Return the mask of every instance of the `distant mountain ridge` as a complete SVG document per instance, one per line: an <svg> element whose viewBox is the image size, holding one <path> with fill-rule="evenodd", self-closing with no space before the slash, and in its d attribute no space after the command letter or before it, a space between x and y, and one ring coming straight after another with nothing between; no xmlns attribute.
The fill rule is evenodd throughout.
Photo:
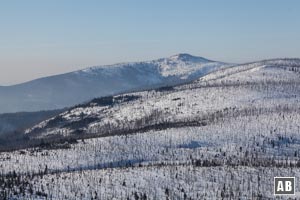
<svg viewBox="0 0 300 200"><path fill-rule="evenodd" d="M179 84L193 80L215 70L228 66L226 63L213 61L200 57L193 56L188 54L178 54L167 58L163 58L155 60L142 62L123 63L112 65L92 67L72 72L38 79L20 84L9 86L4 86L0 87L0 113L7 113L25 111L34 111L56 109L70 106L87 101L93 98L116 94L135 90L139 90Z"/></svg>

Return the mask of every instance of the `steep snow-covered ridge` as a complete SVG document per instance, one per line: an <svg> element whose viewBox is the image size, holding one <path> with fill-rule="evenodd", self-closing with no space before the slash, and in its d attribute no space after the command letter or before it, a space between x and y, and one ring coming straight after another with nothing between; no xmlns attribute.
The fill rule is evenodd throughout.
<svg viewBox="0 0 300 200"><path fill-rule="evenodd" d="M155 60L142 62L123 63L112 65L92 67L77 71L68 73L39 79L17 85L5 87L0 87L0 113L10 112L48 110L72 106L92 99L98 97L117 94L135 90L139 90L179 84L184 82L188 82L215 70L229 66L229 64L208 60L204 58L194 56L187 54L180 54L167 58L163 58Z"/></svg>

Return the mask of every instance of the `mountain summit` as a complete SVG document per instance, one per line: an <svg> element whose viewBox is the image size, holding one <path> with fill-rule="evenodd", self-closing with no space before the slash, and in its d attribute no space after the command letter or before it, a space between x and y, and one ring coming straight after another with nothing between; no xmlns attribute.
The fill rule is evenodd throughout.
<svg viewBox="0 0 300 200"><path fill-rule="evenodd" d="M181 54L177 54L170 57L170 59L175 60L180 60L186 62L214 62L212 61L202 57L195 56L185 53L179 53Z"/></svg>
<svg viewBox="0 0 300 200"><path fill-rule="evenodd" d="M207 59L186 54L178 54L173 56L150 61L141 62L123 63L118 64L92 67L64 74L47 77L12 86L0 87L0 113L54 109L71 106L92 99L92 98L122 93L127 91L138 90L174 85L190 81L200 77L212 71L213 71L229 65L225 63L207 60Z"/></svg>

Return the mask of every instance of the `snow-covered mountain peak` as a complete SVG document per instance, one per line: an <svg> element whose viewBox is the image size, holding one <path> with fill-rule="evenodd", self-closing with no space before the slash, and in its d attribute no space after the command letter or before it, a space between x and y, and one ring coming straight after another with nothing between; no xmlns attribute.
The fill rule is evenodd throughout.
<svg viewBox="0 0 300 200"><path fill-rule="evenodd" d="M208 73L224 67L229 66L229 64L224 63L220 62L212 61L202 57L193 56L189 54L183 53L184 54L180 54L174 55L168 58L163 59L159 59L156 63L158 64L160 72L161 72L162 76L166 77L171 76L179 76L181 80L182 79L194 78L197 76L199 77Z"/></svg>
<svg viewBox="0 0 300 200"><path fill-rule="evenodd" d="M202 57L195 56L185 53L182 53L174 55L168 58L171 60L176 61L191 62L212 62L212 61Z"/></svg>
<svg viewBox="0 0 300 200"><path fill-rule="evenodd" d="M134 90L143 90L147 88L155 88L180 84L188 82L199 78L208 73L228 66L226 63L210 61L205 59L187 54L179 54L175 56L148 61L143 61L100 66L91 67L73 72L42 78L14 86L3 88L0 87L0 94L1 98L0 105L0 113L24 111L34 111L50 109L56 109L70 106L98 97L121 93Z"/></svg>
<svg viewBox="0 0 300 200"><path fill-rule="evenodd" d="M79 74L97 76L100 74L112 77L122 74L125 70L144 71L151 72L150 74L146 74L148 78L151 74L155 75L157 80L157 76L162 77L172 77L176 76L181 80L187 80L191 78L193 79L197 76L201 76L218 69L229 65L221 62L212 61L205 58L201 57L194 56L186 53L181 53L166 58L162 58L154 60L141 62L137 62L121 63L111 65L97 66L91 67L81 70L80 70L73 73Z"/></svg>
<svg viewBox="0 0 300 200"><path fill-rule="evenodd" d="M76 71L75 73L82 73L80 72L89 73L94 73L98 71L108 70L111 71L122 68L127 67L137 67L143 65L153 65L160 66L164 65L165 66L166 64L171 66L169 67L171 67L175 65L181 65L181 66L185 64L188 65L194 63L202 64L205 63L215 62L202 57L195 56L185 53L180 53L166 58L162 58L149 61L139 62L134 62L120 63L108 65L96 66L89 67L85 69Z"/></svg>

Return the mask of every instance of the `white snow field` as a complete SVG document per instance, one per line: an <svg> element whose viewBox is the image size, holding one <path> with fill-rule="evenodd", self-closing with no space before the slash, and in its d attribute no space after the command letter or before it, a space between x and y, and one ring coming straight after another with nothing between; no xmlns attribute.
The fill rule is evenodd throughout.
<svg viewBox="0 0 300 200"><path fill-rule="evenodd" d="M273 176L295 176L298 181L300 171L300 59L275 59L235 66L213 72L192 82L173 87L168 87L140 92L135 92L95 99L90 102L76 106L27 130L25 134L29 141L43 141L41 146L0 153L0 197L10 199L274 199L273 190ZM300 198L296 195L292 199Z"/></svg>

